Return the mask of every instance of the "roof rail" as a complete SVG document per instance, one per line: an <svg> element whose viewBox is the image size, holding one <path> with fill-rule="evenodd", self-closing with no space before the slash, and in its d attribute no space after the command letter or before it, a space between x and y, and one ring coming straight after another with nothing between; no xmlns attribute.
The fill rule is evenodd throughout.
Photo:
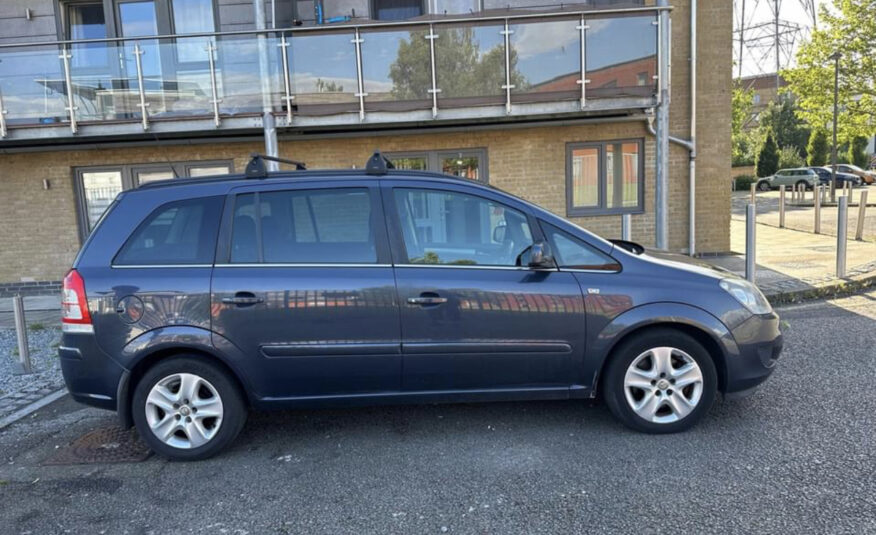
<svg viewBox="0 0 876 535"><path fill-rule="evenodd" d="M299 161L254 153L251 153L251 159L245 169L244 174L248 179L263 178L268 178L268 171L265 164L265 160L294 165L297 171L306 170L306 164Z"/></svg>
<svg viewBox="0 0 876 535"><path fill-rule="evenodd" d="M389 169L395 169L394 164L387 158L382 155L378 148L369 159L366 164L366 173L369 175L386 175Z"/></svg>

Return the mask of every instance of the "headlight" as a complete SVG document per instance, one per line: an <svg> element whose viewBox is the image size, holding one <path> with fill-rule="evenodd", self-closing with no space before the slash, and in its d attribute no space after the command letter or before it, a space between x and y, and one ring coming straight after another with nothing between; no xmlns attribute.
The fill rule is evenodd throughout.
<svg viewBox="0 0 876 535"><path fill-rule="evenodd" d="M754 314L765 314L771 312L772 308L769 302L757 287L753 284L745 280L735 279L724 279L720 281L720 286L726 291L748 310Z"/></svg>

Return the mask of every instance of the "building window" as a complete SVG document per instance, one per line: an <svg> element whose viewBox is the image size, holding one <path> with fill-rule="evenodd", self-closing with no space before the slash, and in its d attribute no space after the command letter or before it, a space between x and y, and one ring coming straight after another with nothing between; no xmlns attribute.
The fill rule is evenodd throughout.
<svg viewBox="0 0 876 535"><path fill-rule="evenodd" d="M74 168L74 173L79 209L80 235L83 239L89 234L106 209L120 192L152 181L184 177L198 177L233 173L233 163L229 159L221 161L177 162L154 164L91 167Z"/></svg>
<svg viewBox="0 0 876 535"><path fill-rule="evenodd" d="M567 203L567 215L575 216L635 212L643 212L644 160L643 162L644 144L642 139L587 143L567 143L566 159Z"/></svg>
<svg viewBox="0 0 876 535"><path fill-rule="evenodd" d="M71 40L102 39L107 37L107 28L103 6L101 2L72 2L64 5L61 12L63 17L64 38ZM72 66L79 69L105 67L109 64L106 44L99 43L85 43L72 46Z"/></svg>
<svg viewBox="0 0 876 535"><path fill-rule="evenodd" d="M422 0L373 0L372 5L372 10L373 18L377 20L404 20L419 16L423 14L423 5Z"/></svg>
<svg viewBox="0 0 876 535"><path fill-rule="evenodd" d="M455 149L447 150L395 153L390 153L386 155L393 163L397 169L432 171L469 179L484 183L488 183L487 149Z"/></svg>

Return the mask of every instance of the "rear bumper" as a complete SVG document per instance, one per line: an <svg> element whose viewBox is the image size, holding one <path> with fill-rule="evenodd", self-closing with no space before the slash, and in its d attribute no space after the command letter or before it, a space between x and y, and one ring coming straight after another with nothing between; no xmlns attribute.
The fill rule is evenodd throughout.
<svg viewBox="0 0 876 535"><path fill-rule="evenodd" d="M732 333L736 341L739 353L732 358L728 359L727 365L728 371L725 392L726 397L730 399L752 394L760 384L767 380L776 367L783 345L783 338L779 326L780 321L778 315L774 312L767 314L753 316L734 329Z"/></svg>
<svg viewBox="0 0 876 535"><path fill-rule="evenodd" d="M59 355L62 372L66 385L73 399L84 404L110 410L116 410L119 386L121 380L127 371L98 347L93 333L64 333L59 348Z"/></svg>

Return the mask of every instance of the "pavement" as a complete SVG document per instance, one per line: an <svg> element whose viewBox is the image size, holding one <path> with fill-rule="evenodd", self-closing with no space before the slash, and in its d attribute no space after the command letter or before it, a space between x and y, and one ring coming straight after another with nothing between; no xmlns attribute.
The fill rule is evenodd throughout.
<svg viewBox="0 0 876 535"><path fill-rule="evenodd" d="M153 456L142 462L47 466L41 464L82 434L116 424L112 413L82 407L65 398L0 431L0 530L4 533L333 533L706 533L875 533L876 529L876 398L873 394L876 292L778 309L785 323L785 349L774 376L752 397L732 402L717 402L708 417L690 433L652 437L627 430L614 421L604 406L576 401L413 406L255 413L229 451L209 461L171 464Z"/></svg>

